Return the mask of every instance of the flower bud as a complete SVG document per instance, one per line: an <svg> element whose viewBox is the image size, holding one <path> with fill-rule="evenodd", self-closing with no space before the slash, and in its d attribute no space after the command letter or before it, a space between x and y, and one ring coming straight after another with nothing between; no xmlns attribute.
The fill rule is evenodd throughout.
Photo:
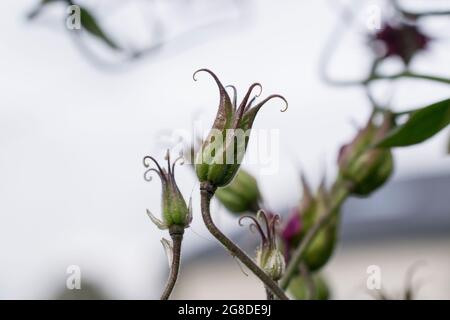
<svg viewBox="0 0 450 320"><path fill-rule="evenodd" d="M242 220L246 218L252 221L250 228L252 230L256 230L261 237L261 243L256 252L256 262L274 281L278 281L282 276L285 270L285 260L283 254L278 248L276 241L276 226L279 220L279 215L271 215L269 218L263 210L259 210L256 216L248 215L242 216L239 220L239 224L242 225ZM259 222L260 220L264 222L264 226Z"/></svg>
<svg viewBox="0 0 450 320"><path fill-rule="evenodd" d="M312 275L310 280L305 279L305 277L298 275L292 279L288 287L288 291L294 299L299 300L307 300L305 299L314 300L328 300L330 297L330 290L325 278L316 273ZM307 283L310 281L312 283Z"/></svg>
<svg viewBox="0 0 450 320"><path fill-rule="evenodd" d="M188 207L175 181L174 175L175 173L175 164L183 158L179 157L171 165L169 152L168 151L166 157L167 163L167 170L161 167L157 161L152 156L146 156L143 161L146 168L148 168L144 175L145 181L151 181L151 177L149 173L154 172L158 175L162 183L162 220L157 218L147 209L147 213L152 221L161 229L169 229L169 231L181 228L188 228L192 220L192 215L191 200ZM149 168L151 164L152 161L156 166L156 168Z"/></svg>
<svg viewBox="0 0 450 320"><path fill-rule="evenodd" d="M287 109L287 102L281 95L271 95L253 107L251 105L256 97L249 100L254 88L258 86L261 90L261 85L257 83L252 84L238 108L236 101L236 93L232 102L227 92L222 84L214 73L207 69L200 69L194 73L194 80L197 73L202 71L210 74L214 79L219 89L220 98L218 111L212 128L201 148L197 153L195 161L195 169L200 182L207 182L216 187L223 187L230 183L236 174L239 168L245 153L248 143L251 129L255 118L259 110L265 103L274 98L279 98L285 101Z"/></svg>
<svg viewBox="0 0 450 320"><path fill-rule="evenodd" d="M380 57L383 58L394 56L400 57L404 64L408 65L413 57L419 52L427 48L431 39L421 31L417 26L404 23L398 23L396 24L385 24L371 39L373 48Z"/></svg>
<svg viewBox="0 0 450 320"><path fill-rule="evenodd" d="M238 214L246 212L252 212L256 213L259 209L259 203L261 196L256 179L246 171L242 169L240 169L230 184L222 188L218 188L215 194L217 198L230 212Z"/></svg>
<svg viewBox="0 0 450 320"><path fill-rule="evenodd" d="M338 180L348 185L352 194L360 196L366 196L377 189L385 183L391 175L393 171L393 157L390 149L374 148L372 146L383 138L392 127L394 123L392 114L386 112L383 116L383 123L378 126L373 122L373 117L370 118L366 126L358 132L353 141L341 147L338 158L339 172L339 176Z"/></svg>

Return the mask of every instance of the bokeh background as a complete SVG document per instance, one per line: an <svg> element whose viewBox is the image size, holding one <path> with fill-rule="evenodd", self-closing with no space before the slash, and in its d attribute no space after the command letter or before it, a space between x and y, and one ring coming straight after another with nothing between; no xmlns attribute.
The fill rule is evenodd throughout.
<svg viewBox="0 0 450 320"><path fill-rule="evenodd" d="M172 130L190 130L194 121L202 118L209 124L216 111L218 93L214 83L204 74L194 83L192 73L203 66L214 70L226 84L235 84L241 94L254 80L263 83L264 94L281 93L289 100L289 110L283 114L274 101L257 116L256 129L280 129L279 169L276 174L260 175L258 165L245 167L257 176L266 199L273 210L285 214L297 203L300 196L299 167L307 174L313 185L317 185L324 171L331 179L336 173L335 159L340 146L351 138L371 111L364 93L358 88L334 88L324 83L319 76L322 56L329 38L340 27L344 34L331 53L330 73L345 79L363 77L368 66L367 35L371 32L365 25L367 6L378 5L384 11L384 1L344 1L355 14L353 24L342 24L337 1L283 1L179 0L175 1L113 0L79 1L94 10L107 30L129 48L148 48L140 59L132 59L111 51L94 39L79 40L64 25L65 5L54 3L32 22L25 18L39 1L26 0L0 2L0 274L0 299L108 298L127 299L157 299L168 272L167 260L159 240L166 234L153 226L145 213L146 207L156 214L160 213L160 185L158 181L147 183L143 178L142 157L150 153L161 159L168 143L162 137ZM383 288L394 295L403 292L406 269L421 260L425 264L416 273L417 299L450 299L450 160L446 152L448 128L422 145L395 150L396 172L390 183L369 199L352 199L345 205L341 244L325 271L335 299L371 299L366 289L367 267L375 264L381 267ZM199 211L198 185L189 167L180 167L176 177L184 194L193 196L194 221L186 236L180 280L174 298L264 298L264 291L252 275L246 276L237 262L214 241L202 224ZM449 86L419 81L405 80L395 84L382 82L375 90L380 100L390 102L398 110L406 110L449 97ZM429 49L414 60L413 68L445 76L450 74L449 17L426 21L422 28L435 37ZM255 249L256 237L237 225L236 219L214 203L215 217L221 227L251 253ZM75 292L66 289L67 268L71 265L81 266L82 290ZM450 0L433 1L433 8L449 8ZM410 1L411 7L419 9L430 5L429 1ZM386 67L396 71L399 62L394 60Z"/></svg>

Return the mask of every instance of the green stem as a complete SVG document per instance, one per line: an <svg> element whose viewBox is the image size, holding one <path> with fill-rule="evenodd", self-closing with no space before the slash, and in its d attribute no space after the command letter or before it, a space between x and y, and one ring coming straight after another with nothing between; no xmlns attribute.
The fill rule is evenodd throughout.
<svg viewBox="0 0 450 320"><path fill-rule="evenodd" d="M300 265L300 275L304 278L306 285L308 293L307 296L307 300L314 300L316 296L316 289L313 277L309 270L307 265L303 262L301 262Z"/></svg>
<svg viewBox="0 0 450 320"><path fill-rule="evenodd" d="M373 77L369 77L364 83L367 84L370 82L377 80L384 80L382 79L390 80L394 80L402 78L407 78L420 79L433 81L442 83L446 84L450 84L450 79L438 76L422 74L414 73L409 71L405 71L396 74L390 75L374 75Z"/></svg>
<svg viewBox="0 0 450 320"><path fill-rule="evenodd" d="M179 270L181 254L181 246L184 232L184 228L177 228L169 230L173 245L173 254L169 277L166 284L165 288L161 296L160 300L167 300L171 294L177 280Z"/></svg>
<svg viewBox="0 0 450 320"><path fill-rule="evenodd" d="M299 266L307 249L317 234L330 220L333 216L333 214L341 205L347 197L349 193L349 188L343 187L337 187L333 189L335 190L334 194L332 204L323 216L319 220L307 233L300 244L294 252L291 259L288 264L285 273L282 278L280 282L280 286L284 290L288 288L290 282L295 275L298 271Z"/></svg>
<svg viewBox="0 0 450 320"><path fill-rule="evenodd" d="M214 194L216 188L207 182L203 182L200 187L201 195L201 210L203 219L206 226L209 231L232 255L236 257L263 282L266 288L272 292L275 296L281 300L289 300L283 290L270 278L268 274L261 269L248 255L233 242L221 232L213 222L210 211L210 201Z"/></svg>

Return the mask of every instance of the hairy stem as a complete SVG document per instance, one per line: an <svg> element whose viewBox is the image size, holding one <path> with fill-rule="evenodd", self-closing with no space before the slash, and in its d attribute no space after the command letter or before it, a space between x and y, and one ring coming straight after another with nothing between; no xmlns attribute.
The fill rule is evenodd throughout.
<svg viewBox="0 0 450 320"><path fill-rule="evenodd" d="M210 209L210 201L214 194L216 188L207 182L203 182L200 187L201 193L201 210L203 219L206 226L209 231L232 255L236 257L263 282L266 288L272 292L275 296L281 300L288 300L288 298L282 289L240 248L220 231L214 223L211 216Z"/></svg>
<svg viewBox="0 0 450 320"><path fill-rule="evenodd" d="M273 294L271 290L266 287L266 298L267 296L266 300L275 300L274 294Z"/></svg>
<svg viewBox="0 0 450 320"><path fill-rule="evenodd" d="M298 271L299 266L307 249L317 234L330 220L333 216L333 214L340 206L349 194L348 188L341 187L343 188L337 188L336 194L333 198L333 202L326 212L312 228L308 231L300 244L294 252L290 261L287 266L286 271L281 280L280 283L281 288L285 290L289 285L290 282L295 275Z"/></svg>
<svg viewBox="0 0 450 320"><path fill-rule="evenodd" d="M165 288L161 296L160 300L167 300L172 292L178 277L179 267L180 266L181 250L182 239L183 239L184 228L178 228L169 230L173 245L173 254L169 277L166 284Z"/></svg>

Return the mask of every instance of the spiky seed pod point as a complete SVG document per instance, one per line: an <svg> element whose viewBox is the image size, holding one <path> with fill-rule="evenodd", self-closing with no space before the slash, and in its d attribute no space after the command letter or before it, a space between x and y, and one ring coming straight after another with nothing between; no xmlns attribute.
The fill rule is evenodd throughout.
<svg viewBox="0 0 450 320"><path fill-rule="evenodd" d="M207 182L216 187L222 187L228 185L236 175L245 154L249 139L250 133L252 127L256 116L262 106L272 99L277 98L281 99L286 103L286 107L280 111L286 111L288 105L286 100L283 96L276 94L269 96L254 106L252 105L256 97L260 95L262 88L259 83L252 83L238 108L237 103L236 93L232 102L225 88L215 74L208 69L199 69L193 75L194 81L196 76L200 72L205 72L211 75L215 81L219 89L219 104L218 111L211 130L201 148L197 153L195 161L195 167L198 178L200 182ZM252 93L255 88L259 88L260 92L254 98L250 99Z"/></svg>
<svg viewBox="0 0 450 320"><path fill-rule="evenodd" d="M278 248L276 240L276 227L279 221L279 215L273 215L270 217L261 209L256 216L250 215L244 215L239 220L239 224L242 225L242 220L247 219L251 220L250 229L252 231L257 231L261 238L261 243L256 252L256 262L274 281L280 280L285 270L285 260L283 254Z"/></svg>
<svg viewBox="0 0 450 320"><path fill-rule="evenodd" d="M162 220L157 218L147 209L147 213L152 221L161 229L167 229L175 231L180 228L188 228L192 220L192 213L191 198L189 201L189 205L187 205L175 181L175 166L178 161L182 161L182 157L178 158L171 164L169 151L167 151L166 158L167 164L167 168L162 168L158 162L153 157L149 156L144 157L143 161L144 165L147 169L144 174L144 180L149 181L153 180L149 173L156 173L160 178L162 185ZM156 167L150 167L153 163Z"/></svg>

